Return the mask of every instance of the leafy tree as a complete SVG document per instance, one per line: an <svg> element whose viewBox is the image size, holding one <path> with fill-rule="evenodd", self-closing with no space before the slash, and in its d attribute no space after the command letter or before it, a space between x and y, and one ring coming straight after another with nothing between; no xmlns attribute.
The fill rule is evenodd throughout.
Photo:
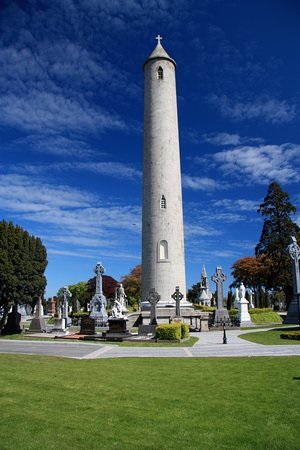
<svg viewBox="0 0 300 450"><path fill-rule="evenodd" d="M195 284L189 289L188 288L187 295L187 300L191 302L192 303L196 303L196 301L200 291L200 287L201 283L199 282Z"/></svg>
<svg viewBox="0 0 300 450"><path fill-rule="evenodd" d="M264 218L264 222L260 240L256 247L255 252L256 256L266 255L268 261L267 268L267 273L264 282L267 290L283 290L285 294L288 304L293 296L291 267L291 262L286 250L290 242L290 236L300 237L300 229L297 224L293 222L290 215L296 213L296 208L291 204L288 194L282 190L281 186L277 182L272 182L269 186L268 191L263 203L259 207L258 211Z"/></svg>
<svg viewBox="0 0 300 450"><path fill-rule="evenodd" d="M10 306L20 304L30 304L33 309L37 301L44 293L46 285L46 279L44 274L47 264L47 257L46 250L39 238L29 235L29 233L18 226L14 226L12 222L1 221L0 227L0 306L3 310L3 315L0 328L4 325Z"/></svg>
<svg viewBox="0 0 300 450"><path fill-rule="evenodd" d="M112 277L107 275L103 275L102 278L102 285L103 293L107 299L114 298L115 296L115 291L119 283ZM89 301L90 301L95 293L96 289L96 277L92 277L87 283L88 285Z"/></svg>
<svg viewBox="0 0 300 450"><path fill-rule="evenodd" d="M264 285L266 277L268 273L270 261L266 255L260 255L256 257L249 256L242 258L236 261L232 266L232 275L235 280L230 287L237 287L241 283L242 283L253 291L256 301L257 306L260 301L260 296L262 288Z"/></svg>
<svg viewBox="0 0 300 450"><path fill-rule="evenodd" d="M84 307L89 300L88 286L88 282L82 281L73 285L69 285L68 288L72 295L71 300L70 298L70 303L74 312L77 312L78 308L77 306L79 301L79 303L80 307ZM57 298L61 298L63 290L63 286L58 290L57 294Z"/></svg>
<svg viewBox="0 0 300 450"><path fill-rule="evenodd" d="M142 268L140 264L131 269L131 270L129 274L122 277L122 281L124 289L128 299L128 301L131 306L138 305L141 299L141 276Z"/></svg>

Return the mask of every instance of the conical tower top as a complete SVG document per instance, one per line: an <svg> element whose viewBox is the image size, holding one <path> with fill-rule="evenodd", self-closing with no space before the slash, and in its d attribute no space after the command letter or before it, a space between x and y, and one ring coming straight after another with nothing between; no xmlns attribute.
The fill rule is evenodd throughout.
<svg viewBox="0 0 300 450"><path fill-rule="evenodd" d="M201 278L207 278L207 274L206 269L204 264L203 264L201 276L203 277Z"/></svg>
<svg viewBox="0 0 300 450"><path fill-rule="evenodd" d="M161 44L161 40L163 39L159 34L156 38L157 40L157 44L155 48L148 58L145 62L143 68L149 60L158 59L163 59L171 61L174 65L176 68L176 62L170 57Z"/></svg>

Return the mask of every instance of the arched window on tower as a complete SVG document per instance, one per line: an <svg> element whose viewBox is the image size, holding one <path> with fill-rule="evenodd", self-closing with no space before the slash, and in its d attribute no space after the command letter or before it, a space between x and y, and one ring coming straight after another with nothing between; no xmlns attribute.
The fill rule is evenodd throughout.
<svg viewBox="0 0 300 450"><path fill-rule="evenodd" d="M157 79L163 79L163 70L161 66L157 69Z"/></svg>
<svg viewBox="0 0 300 450"><path fill-rule="evenodd" d="M162 209L166 209L167 205L166 204L166 199L164 195L161 196L160 204L160 208Z"/></svg>
<svg viewBox="0 0 300 450"><path fill-rule="evenodd" d="M168 242L165 240L161 240L159 243L159 260L167 260L168 258Z"/></svg>

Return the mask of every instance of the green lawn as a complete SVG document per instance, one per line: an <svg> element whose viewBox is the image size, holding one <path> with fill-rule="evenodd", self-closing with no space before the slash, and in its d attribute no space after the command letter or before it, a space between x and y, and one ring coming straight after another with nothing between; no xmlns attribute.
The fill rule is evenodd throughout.
<svg viewBox="0 0 300 450"><path fill-rule="evenodd" d="M258 344L269 345L299 345L300 341L294 340L281 339L280 334L286 331L300 330L298 326L296 327L290 328L284 327L275 329L271 329L267 331L263 331L243 334L238 337Z"/></svg>
<svg viewBox="0 0 300 450"><path fill-rule="evenodd" d="M299 449L300 433L299 421L300 375L300 357L238 358L166 358L77 360L36 356L0 354L0 394L1 398L0 445L1 450L39 450L116 449L120 450L145 449L273 449Z"/></svg>

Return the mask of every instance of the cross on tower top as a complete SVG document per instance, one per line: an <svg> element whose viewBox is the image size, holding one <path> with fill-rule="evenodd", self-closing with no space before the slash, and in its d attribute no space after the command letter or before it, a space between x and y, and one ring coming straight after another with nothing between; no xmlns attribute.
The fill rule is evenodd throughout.
<svg viewBox="0 0 300 450"><path fill-rule="evenodd" d="M160 42L163 38L159 35L157 35L156 39L158 42L158 44L161 44L161 42Z"/></svg>

